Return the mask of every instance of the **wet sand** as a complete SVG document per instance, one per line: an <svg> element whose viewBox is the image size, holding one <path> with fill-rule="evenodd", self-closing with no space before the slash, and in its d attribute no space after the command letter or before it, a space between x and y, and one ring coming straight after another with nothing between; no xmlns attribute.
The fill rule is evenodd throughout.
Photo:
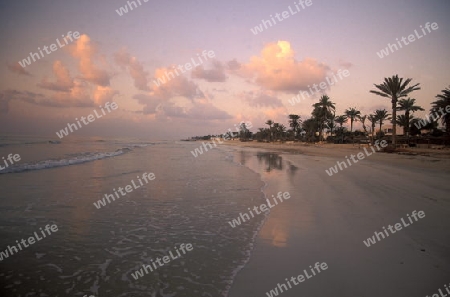
<svg viewBox="0 0 450 297"><path fill-rule="evenodd" d="M445 153L439 152L430 157L379 153L374 154L331 176L324 172L339 161L344 161L346 155L355 154L364 149L356 147L284 145L251 143L230 142L226 143L242 154L260 154L264 151L273 153L270 159L277 160L271 165L278 168L261 173L262 179L268 183L266 194L289 191L292 198L271 209L271 213L258 235L252 255L247 265L237 276L230 292L229 297L264 296L279 283L287 284L285 279L304 274L303 270L318 262L326 262L329 268L297 285L292 284L292 288L282 293L284 297L295 296L423 296L435 294L450 282L450 182L450 160ZM368 247L362 242L384 228L399 223L415 210L425 212L425 217Z"/></svg>

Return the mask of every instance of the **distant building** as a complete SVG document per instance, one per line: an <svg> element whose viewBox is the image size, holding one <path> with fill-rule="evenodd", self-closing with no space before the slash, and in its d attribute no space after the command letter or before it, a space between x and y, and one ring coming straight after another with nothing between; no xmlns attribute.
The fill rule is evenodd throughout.
<svg viewBox="0 0 450 297"><path fill-rule="evenodd" d="M381 129L385 136L392 136L393 134L393 128L391 124L389 125L382 125ZM403 136L403 127L401 127L398 125L397 124L396 131L396 135L399 136ZM375 129L375 132L378 133L379 129Z"/></svg>

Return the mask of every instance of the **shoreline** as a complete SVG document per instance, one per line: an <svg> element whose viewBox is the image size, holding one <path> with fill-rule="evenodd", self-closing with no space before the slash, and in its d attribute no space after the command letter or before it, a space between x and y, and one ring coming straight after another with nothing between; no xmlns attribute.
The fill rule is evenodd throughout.
<svg viewBox="0 0 450 297"><path fill-rule="evenodd" d="M265 190L267 194L286 191L292 194L290 199L273 208L257 235L250 259L235 277L228 297L265 296L287 277L299 274L304 267L316 262L327 262L330 271L282 293L284 297L303 295L338 296L362 295L366 297L424 295L434 292L450 277L448 248L450 243L445 226L450 225L450 199L448 195L450 188L447 181L450 176L450 160L445 153L437 156L409 155L382 153L375 154L332 177L326 175L325 170L349 154L354 154L364 148L356 146L328 145L277 144L251 142L229 141L224 144L235 149L235 156L247 155L245 166L252 166L249 156L266 154L268 159L259 162L270 162L271 158L276 158L280 164L259 172L263 181L269 185ZM406 214L415 211L423 210L427 215L420 224L401 230L398 235L388 237L368 249L363 242L382 227L397 221ZM260 169L268 164L260 164Z"/></svg>
<svg viewBox="0 0 450 297"><path fill-rule="evenodd" d="M273 150L281 152L298 153L302 153L307 155L322 156L337 156L336 151L343 152L349 152L361 150L365 147L369 147L369 145L349 144L310 143L304 143L300 142L292 143L281 143L277 142L273 143L258 142L254 141L242 142L238 140L230 140L223 143L225 145L247 147L258 148L269 150ZM379 150L380 153L390 155L403 155L420 156L446 159L450 159L450 148L441 149L421 148L410 148L406 149L399 149L399 151L395 153L387 153Z"/></svg>
<svg viewBox="0 0 450 297"><path fill-rule="evenodd" d="M272 152L284 155L302 155L317 158L321 158L334 159L333 166L338 161L345 160L346 156L354 155L367 149L368 145L338 144L318 144L296 143L291 144L250 142L241 142L237 139L223 144L232 147L246 149L260 149L267 152ZM402 151L394 153L387 153L380 150L360 162L374 162L378 164L394 165L413 170L427 169L433 171L450 173L450 149L441 150L433 149L403 149ZM331 165L323 169L329 169Z"/></svg>

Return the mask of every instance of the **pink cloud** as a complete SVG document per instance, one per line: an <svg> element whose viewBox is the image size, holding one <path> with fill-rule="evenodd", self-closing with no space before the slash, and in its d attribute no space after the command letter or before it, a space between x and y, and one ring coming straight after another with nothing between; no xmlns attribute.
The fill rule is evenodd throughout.
<svg viewBox="0 0 450 297"><path fill-rule="evenodd" d="M113 99L115 95L119 94L119 92L115 90L114 90L110 87L97 86L95 90L94 89L93 97L95 104L99 105L103 105L107 102L113 102Z"/></svg>
<svg viewBox="0 0 450 297"><path fill-rule="evenodd" d="M227 78L225 74L225 69L221 62L214 60L212 63L212 68L210 69L205 69L203 65L201 65L197 67L192 70L192 77L195 78L203 79L209 82L222 82L226 81Z"/></svg>
<svg viewBox="0 0 450 297"><path fill-rule="evenodd" d="M261 91L257 92L250 91L246 92L243 92L241 95L242 100L252 107L278 107L283 106L281 100L276 97L273 93L274 92L265 92Z"/></svg>
<svg viewBox="0 0 450 297"><path fill-rule="evenodd" d="M263 49L260 56L255 56L251 58L249 63L241 65L239 72L243 76L251 78L258 85L267 89L277 91L283 91L292 93L296 93L300 90L306 90L310 84L324 82L327 72L331 69L326 65L321 63L311 58L306 58L302 61L298 61L294 58L295 52L291 49L289 41L280 41L277 43L269 43Z"/></svg>
<svg viewBox="0 0 450 297"><path fill-rule="evenodd" d="M19 74L19 75L32 76L28 71L26 71L24 67L23 67L18 63L15 63L11 64L7 64L7 67L11 72Z"/></svg>
<svg viewBox="0 0 450 297"><path fill-rule="evenodd" d="M210 103L202 100L194 102L192 107L188 108L178 106L170 102L164 103L159 111L160 112L160 116L163 115L170 118L182 118L196 120L222 120L234 118L226 112L217 108Z"/></svg>
<svg viewBox="0 0 450 297"><path fill-rule="evenodd" d="M70 74L69 70L63 65L61 61L55 61L53 65L53 72L56 78L56 82L48 82L45 77L38 85L39 87L50 90L54 91L69 92L74 86L74 81Z"/></svg>
<svg viewBox="0 0 450 297"><path fill-rule="evenodd" d="M87 35L83 34L77 39L75 43L68 46L68 50L72 56L79 59L79 69L82 75L82 78L94 84L102 86L109 86L110 82L110 75L104 70L100 69L95 65L93 61L96 54L96 49Z"/></svg>
<svg viewBox="0 0 450 297"><path fill-rule="evenodd" d="M203 95L196 84L182 75L172 78L159 86L154 85L152 89L151 93L158 97L162 99L169 99L176 96L180 96L185 97L191 100L195 98L202 97ZM154 77L156 78L165 76L165 73L173 71L173 68L156 68Z"/></svg>
<svg viewBox="0 0 450 297"><path fill-rule="evenodd" d="M144 71L142 63L138 61L136 57L132 56L124 49L114 54L114 57L117 64L122 67L128 68L129 73L132 78L134 82L135 87L139 90L145 91L149 91L150 89L147 84L148 84L148 72Z"/></svg>

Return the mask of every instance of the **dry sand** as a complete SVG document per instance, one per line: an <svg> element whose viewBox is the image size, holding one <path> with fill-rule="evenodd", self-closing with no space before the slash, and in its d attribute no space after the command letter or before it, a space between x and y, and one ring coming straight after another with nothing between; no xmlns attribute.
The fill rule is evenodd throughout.
<svg viewBox="0 0 450 297"><path fill-rule="evenodd" d="M358 146L326 145L317 146L266 144L253 142L243 143L230 141L225 144L252 154L263 150L280 153L288 167L279 171L273 171L261 175L269 186L265 191L270 194L288 191L292 198L271 209L271 213L258 235L252 255L246 267L240 271L228 297L247 297L264 296L279 283L286 283L285 278L296 277L315 262L327 262L329 269L282 293L282 297L297 296L330 296L337 297L356 296L363 297L416 296L420 297L435 294L450 282L450 160L447 151L420 151L433 156L419 156L376 153L332 176L328 176L325 171L350 154L362 151ZM362 242L388 226L399 222L414 210L425 212L425 217L369 247Z"/></svg>

